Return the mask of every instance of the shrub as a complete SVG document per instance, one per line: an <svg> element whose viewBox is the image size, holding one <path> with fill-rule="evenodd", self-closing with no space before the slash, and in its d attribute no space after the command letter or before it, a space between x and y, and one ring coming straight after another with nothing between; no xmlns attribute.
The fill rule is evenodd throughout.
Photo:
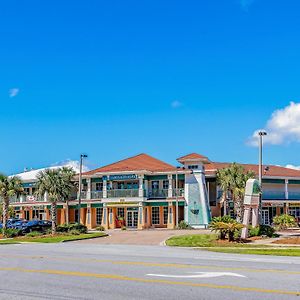
<svg viewBox="0 0 300 300"><path fill-rule="evenodd" d="M126 230L128 229L124 226L120 228L122 229L120 230Z"/></svg>
<svg viewBox="0 0 300 300"><path fill-rule="evenodd" d="M219 223L232 223L237 222L229 216L225 215L227 216L218 217L214 217L212 220L212 221L209 226L213 232L214 231L219 232L219 239L223 240L227 238L226 237L227 232L225 229L221 229Z"/></svg>
<svg viewBox="0 0 300 300"><path fill-rule="evenodd" d="M275 229L272 227L268 225L261 225L259 226L253 227L249 227L249 237L259 236L263 236L273 237L275 232Z"/></svg>
<svg viewBox="0 0 300 300"><path fill-rule="evenodd" d="M273 222L276 227L278 230L282 230L286 229L290 227L296 227L297 225L297 223L294 217L286 214L284 214L282 215L276 216L273 218Z"/></svg>
<svg viewBox="0 0 300 300"><path fill-rule="evenodd" d="M33 231L25 235L28 237L35 237L43 235L43 233L37 231Z"/></svg>
<svg viewBox="0 0 300 300"><path fill-rule="evenodd" d="M183 220L179 222L177 230L178 229L182 229L180 230L185 229L192 229L192 227L187 223Z"/></svg>
<svg viewBox="0 0 300 300"><path fill-rule="evenodd" d="M82 233L80 231L76 229L73 229L68 232L68 233L72 235L79 235Z"/></svg>
<svg viewBox="0 0 300 300"><path fill-rule="evenodd" d="M2 228L3 236L4 236L8 238L15 238L13 237L21 236L22 235L22 231L18 229L9 228L5 230L3 229Z"/></svg>
<svg viewBox="0 0 300 300"><path fill-rule="evenodd" d="M77 223L69 223L71 224L67 224L59 225L57 228L57 232L63 232L67 233L73 230L77 230L80 233L87 233L87 227L85 225Z"/></svg>
<svg viewBox="0 0 300 300"><path fill-rule="evenodd" d="M104 225L103 227L102 225L95 228L95 229L99 231L105 231Z"/></svg>

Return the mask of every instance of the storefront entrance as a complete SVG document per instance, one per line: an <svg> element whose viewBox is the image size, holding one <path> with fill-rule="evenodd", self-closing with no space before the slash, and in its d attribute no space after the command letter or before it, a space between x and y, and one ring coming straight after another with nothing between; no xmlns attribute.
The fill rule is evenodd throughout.
<svg viewBox="0 0 300 300"><path fill-rule="evenodd" d="M132 228L136 228L138 225L138 212L137 210L133 210L127 209L127 221L126 223L127 227Z"/></svg>
<svg viewBox="0 0 300 300"><path fill-rule="evenodd" d="M262 223L265 225L270 225L270 222L269 209L263 209L262 212Z"/></svg>

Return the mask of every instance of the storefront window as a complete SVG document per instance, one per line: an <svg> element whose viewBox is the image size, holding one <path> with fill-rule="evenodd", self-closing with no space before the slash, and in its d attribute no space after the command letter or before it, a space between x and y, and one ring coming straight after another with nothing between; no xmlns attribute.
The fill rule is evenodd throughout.
<svg viewBox="0 0 300 300"><path fill-rule="evenodd" d="M158 225L160 224L160 220L159 207L152 207L152 224L154 225Z"/></svg>
<svg viewBox="0 0 300 300"><path fill-rule="evenodd" d="M97 225L101 225L102 222L103 208L96 208L96 223Z"/></svg>
<svg viewBox="0 0 300 300"><path fill-rule="evenodd" d="M168 206L164 206L166 207L163 207L163 214L164 224L167 224L168 222Z"/></svg>
<svg viewBox="0 0 300 300"><path fill-rule="evenodd" d="M123 208L119 208L121 207L117 208L117 217L119 218L123 218L124 220L125 216L125 209Z"/></svg>

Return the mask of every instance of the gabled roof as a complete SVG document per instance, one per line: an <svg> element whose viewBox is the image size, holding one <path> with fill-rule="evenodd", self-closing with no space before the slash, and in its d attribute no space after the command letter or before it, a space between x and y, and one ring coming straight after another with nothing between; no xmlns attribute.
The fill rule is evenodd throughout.
<svg viewBox="0 0 300 300"><path fill-rule="evenodd" d="M196 153L190 153L190 154L177 158L177 161L181 162L190 161L199 161L199 160L204 162L208 162L209 160L206 156Z"/></svg>
<svg viewBox="0 0 300 300"><path fill-rule="evenodd" d="M151 171L149 172L158 171L171 171L176 169L175 167L151 156L143 153L142 153L135 156L104 166L88 172L84 173L84 175L92 175L96 173L108 172L135 171Z"/></svg>
<svg viewBox="0 0 300 300"><path fill-rule="evenodd" d="M279 166L271 165L264 165L263 168L263 176L268 177L300 177L300 170L297 170ZM205 165L205 174L208 175L215 175L215 174L218 169L222 169L230 166L232 164L230 163L226 163L212 162L210 163ZM258 174L259 169L258 165L252 164L239 164L244 167L246 171L254 171L257 176ZM266 169L264 168L269 167Z"/></svg>

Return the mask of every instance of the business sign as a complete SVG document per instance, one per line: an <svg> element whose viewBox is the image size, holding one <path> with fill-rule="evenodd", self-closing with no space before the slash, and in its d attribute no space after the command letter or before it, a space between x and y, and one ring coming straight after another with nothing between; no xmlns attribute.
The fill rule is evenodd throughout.
<svg viewBox="0 0 300 300"><path fill-rule="evenodd" d="M123 174L121 175L115 175L103 176L103 180L117 181L118 180L133 180L138 178L136 174Z"/></svg>
<svg viewBox="0 0 300 300"><path fill-rule="evenodd" d="M248 179L246 183L245 191L244 204L249 205L258 205L261 191L260 185L258 180L254 179Z"/></svg>

